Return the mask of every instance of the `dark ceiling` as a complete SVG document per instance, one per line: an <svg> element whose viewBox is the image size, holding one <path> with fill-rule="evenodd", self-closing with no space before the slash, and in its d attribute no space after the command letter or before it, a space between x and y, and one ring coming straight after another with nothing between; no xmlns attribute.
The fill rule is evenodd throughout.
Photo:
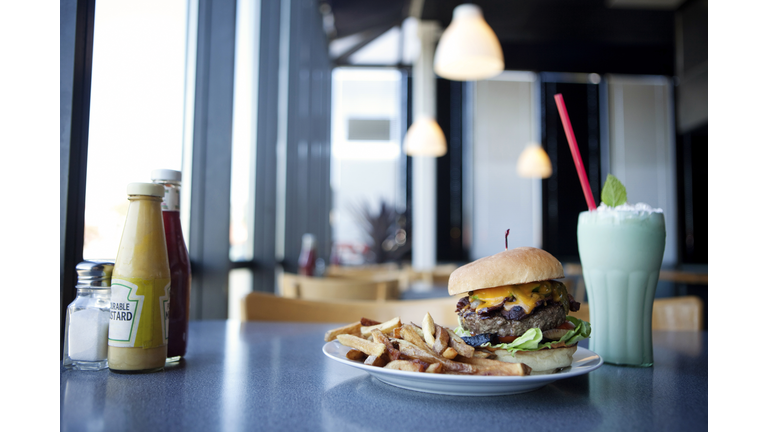
<svg viewBox="0 0 768 432"><path fill-rule="evenodd" d="M606 0L486 0L473 2L482 8L486 20L499 38L505 55L506 69L519 70L674 75L675 11L668 9L641 9L613 8L606 6ZM398 24L409 14L410 0L327 0L334 16L337 38L374 29L384 29ZM460 0L424 0L421 19L426 20L437 20L444 29L449 25L455 6L468 2Z"/></svg>

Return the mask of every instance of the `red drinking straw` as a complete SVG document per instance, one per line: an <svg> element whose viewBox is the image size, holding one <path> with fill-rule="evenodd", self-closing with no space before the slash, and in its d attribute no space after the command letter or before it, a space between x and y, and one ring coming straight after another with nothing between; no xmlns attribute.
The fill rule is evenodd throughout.
<svg viewBox="0 0 768 432"><path fill-rule="evenodd" d="M596 210L596 207L592 192L589 186L587 177L583 162L581 157L569 117L567 112L562 94L556 94L554 97L565 131L566 135L583 190L588 206L590 211Z"/></svg>

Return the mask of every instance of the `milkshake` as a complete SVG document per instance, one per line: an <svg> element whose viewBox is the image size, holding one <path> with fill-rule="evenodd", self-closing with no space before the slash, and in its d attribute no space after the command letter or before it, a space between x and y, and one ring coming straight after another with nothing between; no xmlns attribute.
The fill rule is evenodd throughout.
<svg viewBox="0 0 768 432"><path fill-rule="evenodd" d="M577 231L579 253L588 297L592 330L589 347L601 356L606 363L632 366L647 367L653 364L651 325L653 302L665 245L665 223L662 211L641 203L633 205L623 204L612 208L603 203L594 211L583 212L579 215Z"/></svg>

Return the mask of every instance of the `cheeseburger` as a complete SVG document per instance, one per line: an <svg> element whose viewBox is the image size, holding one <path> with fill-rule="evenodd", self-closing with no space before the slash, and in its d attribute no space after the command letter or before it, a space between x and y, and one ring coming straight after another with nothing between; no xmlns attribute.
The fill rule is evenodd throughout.
<svg viewBox="0 0 768 432"><path fill-rule="evenodd" d="M537 248L521 247L477 260L459 268L450 275L448 287L450 295L466 294L458 302L456 311L459 317L459 327L456 331L469 345L486 347L494 351L500 361L528 364L534 374L552 373L571 365L577 342L588 337L591 331L589 323L568 315L568 311L578 311L580 306L567 291L565 285L555 279L565 277L561 263L550 254Z"/></svg>

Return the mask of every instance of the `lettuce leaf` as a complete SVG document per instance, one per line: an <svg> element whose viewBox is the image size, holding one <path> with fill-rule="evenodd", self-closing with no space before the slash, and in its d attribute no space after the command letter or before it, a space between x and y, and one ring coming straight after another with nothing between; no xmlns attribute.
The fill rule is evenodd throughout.
<svg viewBox="0 0 768 432"><path fill-rule="evenodd" d="M591 328L590 323L568 315L566 319L575 325L574 329L570 330L562 337L558 341L546 342L542 343L543 336L540 328L532 328L528 330L522 335L510 343L502 343L493 345L489 343L482 344L482 347L490 347L504 349L508 351L514 355L518 351L535 351L543 349L551 348L551 346L562 342L566 345L572 345L580 341L589 337L591 333ZM459 336L471 336L470 332L466 330L460 325L453 331Z"/></svg>

